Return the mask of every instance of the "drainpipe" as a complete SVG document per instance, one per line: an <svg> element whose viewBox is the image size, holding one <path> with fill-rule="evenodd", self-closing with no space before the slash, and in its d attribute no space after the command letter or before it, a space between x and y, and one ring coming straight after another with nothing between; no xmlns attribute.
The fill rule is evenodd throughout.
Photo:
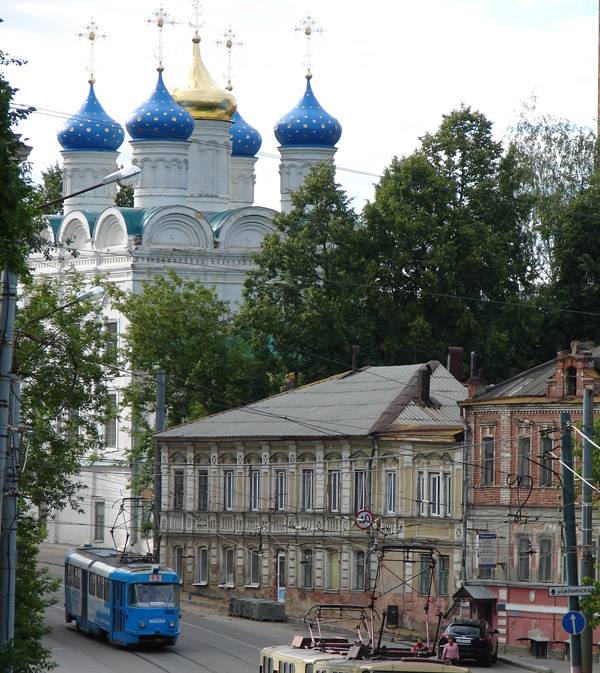
<svg viewBox="0 0 600 673"><path fill-rule="evenodd" d="M461 414L464 431L463 450L463 472L462 495L462 552L461 579L464 585L467 580L467 529L468 519L467 515L468 503L468 474L469 446L472 438L470 428L464 416L464 408L461 406Z"/></svg>

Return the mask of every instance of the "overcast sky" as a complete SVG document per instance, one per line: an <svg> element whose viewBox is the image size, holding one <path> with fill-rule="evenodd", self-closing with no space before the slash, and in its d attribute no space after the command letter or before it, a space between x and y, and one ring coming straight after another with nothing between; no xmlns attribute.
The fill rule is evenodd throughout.
<svg viewBox="0 0 600 673"><path fill-rule="evenodd" d="M436 129L443 114L464 102L480 110L494 122L498 139L516 118L522 102L534 94L540 111L595 127L597 71L597 0L340 0L323 0L311 4L302 0L204 0L201 53L214 79L225 84L226 54L215 42L230 24L245 44L234 55L234 90L240 112L263 136L262 152L277 153L277 144L272 131L275 122L296 104L304 89L304 41L293 29L310 9L326 31L314 39L313 88L321 104L342 123L343 131L335 161L340 168L379 174L395 155L411 153L423 133ZM76 112L87 94L88 45L75 35L94 17L109 37L98 42L96 61L96 92L107 113L123 124L153 89L156 78L156 30L144 22L160 4L145 0L5 0L1 4L0 45L13 56L28 60L25 66L7 70L12 84L20 89L15 100L39 108L21 128L33 148L34 175L60 157L56 135L65 115ZM170 89L185 82L191 58L191 3L186 0L163 0L164 9L182 23L165 29L165 82ZM278 161L263 155L257 163L256 205L279 207ZM372 195L375 178L339 169L338 177L358 208ZM127 141L122 147L121 163L129 163Z"/></svg>

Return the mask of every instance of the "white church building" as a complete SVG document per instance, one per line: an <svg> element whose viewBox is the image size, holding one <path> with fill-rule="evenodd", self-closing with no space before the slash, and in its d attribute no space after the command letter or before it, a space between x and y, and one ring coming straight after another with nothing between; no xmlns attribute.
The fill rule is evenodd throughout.
<svg viewBox="0 0 600 673"><path fill-rule="evenodd" d="M30 260L34 275L60 275L72 268L93 280L98 273L128 292L139 292L146 281L171 269L183 278L198 279L215 290L219 298L235 306L241 299L243 281L264 236L273 231L274 210L254 204L255 166L262 136L241 117L231 91L217 85L208 72L200 54L200 38L197 31L192 40L192 62L186 86L167 90L160 64L156 87L148 99L136 108L126 126L134 164L141 169L131 208L115 207L115 185L108 185L66 200L63 215L48 217L46 236L55 246L52 260L36 255ZM102 429L107 459L83 465L80 480L86 487L82 494L83 513L67 510L56 513L49 526L48 541L72 544L95 543L113 544L109 534L123 498L128 498L130 476L126 456L132 440L125 415ZM94 76L90 77L88 98L58 133L63 167L63 195L67 195L97 183L117 168L119 149L125 140L125 129L107 114L94 93ZM275 125L275 135L279 143L281 211L290 210L290 194L300 186L313 164L333 160L341 133L340 123L320 106L313 92L308 71L305 91L298 104ZM117 340L127 327L122 316L106 304L107 329ZM114 402L120 404L120 391L129 381L127 374L114 382ZM119 546L125 543L126 530L122 516L115 533Z"/></svg>

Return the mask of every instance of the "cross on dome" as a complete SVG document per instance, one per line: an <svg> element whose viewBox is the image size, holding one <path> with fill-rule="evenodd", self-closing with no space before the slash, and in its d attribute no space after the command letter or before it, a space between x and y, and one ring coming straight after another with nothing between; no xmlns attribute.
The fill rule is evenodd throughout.
<svg viewBox="0 0 600 673"><path fill-rule="evenodd" d="M164 44L163 30L165 25L176 25L178 22L171 18L161 5L158 9L154 11L152 17L146 20L146 23L155 25L158 30L158 44L157 55L159 63L158 68L159 71L164 70L163 64Z"/></svg>
<svg viewBox="0 0 600 673"><path fill-rule="evenodd" d="M89 63L88 67L89 73L89 83L93 84L95 81L94 73L95 69L95 44L98 39L105 39L109 36L106 33L100 32L100 27L92 18L88 24L83 27L84 28L75 35L81 39L86 39L89 44Z"/></svg>
<svg viewBox="0 0 600 673"><path fill-rule="evenodd" d="M307 67L306 75L307 79L312 78L311 66L312 68L312 35L324 32L323 28L317 25L316 19L309 12L303 19L294 29L295 32L303 32L306 39L306 48L304 65Z"/></svg>

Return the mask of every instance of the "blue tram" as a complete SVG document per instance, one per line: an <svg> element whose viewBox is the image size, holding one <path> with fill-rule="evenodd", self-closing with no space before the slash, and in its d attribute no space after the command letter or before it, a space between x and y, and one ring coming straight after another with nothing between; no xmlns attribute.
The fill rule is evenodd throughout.
<svg viewBox="0 0 600 673"><path fill-rule="evenodd" d="M65 618L68 624L74 621L78 630L102 636L114 643L125 645L148 643L160 645L175 645L180 632L179 577L173 570L153 563L149 556L123 555L119 550L86 546L67 552L65 559Z"/></svg>

